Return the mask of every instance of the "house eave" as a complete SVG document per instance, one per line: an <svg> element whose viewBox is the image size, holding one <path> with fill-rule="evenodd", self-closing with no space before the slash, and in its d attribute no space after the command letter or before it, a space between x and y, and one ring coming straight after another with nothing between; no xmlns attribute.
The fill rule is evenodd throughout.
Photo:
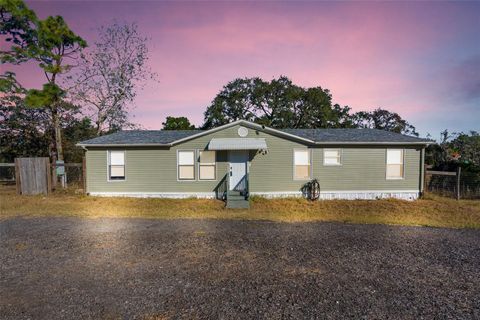
<svg viewBox="0 0 480 320"><path fill-rule="evenodd" d="M352 142L342 141L334 142L328 141L330 142L316 142L313 144L318 145L421 145L426 146L431 144L434 142L387 142L389 141L383 142Z"/></svg>
<svg viewBox="0 0 480 320"><path fill-rule="evenodd" d="M120 144L85 144L79 143L75 145L83 148L96 147L171 147L181 143L195 139L206 135L232 127L236 125L242 125L251 129L258 130L274 135L295 141L315 146L322 145L421 145L426 146L435 142L426 141L404 142L390 142L386 141L380 142L368 142L328 141L316 141L296 135L262 125L244 120L238 120L215 128L207 130L167 143L134 143L130 144L126 143Z"/></svg>
<svg viewBox="0 0 480 320"><path fill-rule="evenodd" d="M309 141L309 143L316 146L327 145L382 145L386 146L391 145L407 145L428 146L434 142L344 142L317 142ZM90 148L103 147L164 147L171 147L181 142L176 142L168 144L77 144L75 145L84 149Z"/></svg>
<svg viewBox="0 0 480 320"><path fill-rule="evenodd" d="M95 147L170 147L173 145L171 144L153 144L149 143L151 144L76 144L76 146L84 148Z"/></svg>

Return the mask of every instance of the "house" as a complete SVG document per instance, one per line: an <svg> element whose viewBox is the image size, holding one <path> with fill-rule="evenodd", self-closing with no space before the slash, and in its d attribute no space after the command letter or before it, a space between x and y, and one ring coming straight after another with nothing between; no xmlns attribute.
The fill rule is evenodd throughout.
<svg viewBox="0 0 480 320"><path fill-rule="evenodd" d="M228 206L249 206L246 200L251 194L269 197L284 197L301 196L303 186L314 178L318 180L320 188L320 199L373 199L390 197L412 200L419 197L423 188L424 150L431 141L386 131L371 129L276 129L241 120L208 130L170 131L159 130L155 131L139 130L123 131L85 141L78 144L86 150L86 193L97 196L160 197L179 198L194 197L227 199Z"/></svg>

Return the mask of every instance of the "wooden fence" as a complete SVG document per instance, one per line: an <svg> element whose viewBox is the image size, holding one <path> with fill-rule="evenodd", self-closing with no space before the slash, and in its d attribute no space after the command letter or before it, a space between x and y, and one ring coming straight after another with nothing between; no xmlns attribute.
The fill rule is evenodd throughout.
<svg viewBox="0 0 480 320"><path fill-rule="evenodd" d="M15 158L15 177L17 190L17 194L30 195L34 195L42 193L46 195L51 192L50 165L49 158L44 157L42 158Z"/></svg>

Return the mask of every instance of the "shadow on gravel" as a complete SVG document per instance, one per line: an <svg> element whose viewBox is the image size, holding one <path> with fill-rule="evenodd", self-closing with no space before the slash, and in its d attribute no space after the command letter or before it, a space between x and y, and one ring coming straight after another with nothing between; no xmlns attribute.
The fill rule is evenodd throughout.
<svg viewBox="0 0 480 320"><path fill-rule="evenodd" d="M103 318L113 319L120 318L158 319L167 318L316 318L480 318L480 231L373 225L354 225L331 223L307 223L289 224L247 221L44 218L7 220L0 223L0 319Z"/></svg>

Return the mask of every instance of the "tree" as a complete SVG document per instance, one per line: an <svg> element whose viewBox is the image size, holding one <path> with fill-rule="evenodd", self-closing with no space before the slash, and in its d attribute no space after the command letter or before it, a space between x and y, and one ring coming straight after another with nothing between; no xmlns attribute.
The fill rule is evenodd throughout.
<svg viewBox="0 0 480 320"><path fill-rule="evenodd" d="M0 162L13 162L14 158L21 156L50 156L55 147L53 141L54 132L51 124L51 118L50 114L46 108L27 108L23 99L17 95L8 95L0 98ZM60 106L60 125L64 134L63 140L65 161L72 162L80 162L83 155L83 151L74 145L79 141L89 139L95 136L95 131L88 118L79 118L79 106L68 105L64 101Z"/></svg>
<svg viewBox="0 0 480 320"><path fill-rule="evenodd" d="M0 0L0 35L5 44L11 43L13 45L9 48L5 45L0 46L0 62L3 64L7 63L14 64L19 64L30 59L23 51L34 43L35 36L34 27L38 20L34 12L26 6L24 2L20 0ZM5 71L0 77L0 92L4 93L9 92L24 93L20 84L17 82L15 73L10 71Z"/></svg>
<svg viewBox="0 0 480 320"><path fill-rule="evenodd" d="M456 136L450 143L452 150L458 154L458 159L463 165L468 166L474 166L480 170L480 133L476 131L471 131L468 133L464 133L462 132L456 135Z"/></svg>
<svg viewBox="0 0 480 320"><path fill-rule="evenodd" d="M433 167L433 168L443 170L448 170L448 165L451 161L450 153L451 153L449 149L448 142L453 136L447 131L449 130L445 130L440 133L441 138L439 143L433 143L427 146L425 153L425 162ZM431 138L429 135L426 137Z"/></svg>
<svg viewBox="0 0 480 320"><path fill-rule="evenodd" d="M64 134L65 157L65 161L70 162L74 162L78 163L81 162L84 155L84 151L80 148L75 145L79 142L90 139L96 137L96 128L92 124L90 119L86 117L81 118L77 117L72 117L70 122L66 123L63 128Z"/></svg>
<svg viewBox="0 0 480 320"><path fill-rule="evenodd" d="M0 162L13 162L14 158L24 156L49 156L48 152L49 148L51 132L48 132L49 124L49 116L43 109L37 108L34 109L25 107L23 100L19 96L13 95L2 97L0 103Z"/></svg>
<svg viewBox="0 0 480 320"><path fill-rule="evenodd" d="M133 126L129 121L129 110L139 90L143 88L146 80L155 78L155 74L150 69L147 64L148 54L147 38L140 35L136 24L121 24L115 23L110 26L99 28L99 38L91 52L85 55L82 65L73 81L71 96L74 101L86 107L88 116L92 118L95 124L97 136L106 131L112 131Z"/></svg>
<svg viewBox="0 0 480 320"><path fill-rule="evenodd" d="M11 48L4 48L3 45L0 51L2 63L10 63L17 64L29 60L30 56L26 54L26 50L34 45L36 39L35 26L38 22L37 17L33 10L29 9L25 3L21 0L0 0L0 35L4 36L5 43L12 43Z"/></svg>
<svg viewBox="0 0 480 320"><path fill-rule="evenodd" d="M367 128L384 130L398 133L407 134L418 136L418 134L415 127L402 118L397 113L391 112L384 109L378 108L373 111L369 112L363 111L358 112L353 115L353 120L356 127L361 128Z"/></svg>
<svg viewBox="0 0 480 320"><path fill-rule="evenodd" d="M204 121L203 128L208 129L241 119L277 128L312 128L325 127L329 128L342 127L351 127L352 123L349 117L350 108L332 104L332 97L329 90L318 87L306 89L293 84L291 80L284 76L268 82L258 78L235 79L227 84L214 99L204 114Z"/></svg>
<svg viewBox="0 0 480 320"><path fill-rule="evenodd" d="M426 149L426 163L430 164L434 169L441 170L451 171L456 169L456 167L461 166L463 171L475 172L480 173L480 134L476 131L471 131L468 133L451 133L445 130L440 133L441 137L439 142L434 144L429 145Z"/></svg>
<svg viewBox="0 0 480 320"><path fill-rule="evenodd" d="M61 16L50 16L43 20L39 20L33 12L20 0L1 0L0 9L2 22L1 33L8 36L5 40L11 43L10 51L2 51L1 56L2 63L6 62L16 64L31 60L37 61L44 72L47 81L41 89L31 89L26 92L25 104L30 107L37 108L45 108L50 114L55 135L55 147L58 159L63 160L62 138L60 121L61 117L61 111L65 110L62 100L66 92L58 84L59 76L71 71L72 65L67 63L67 59L75 60L86 45L85 41L71 30ZM9 81L4 76L2 88L6 88L5 82Z"/></svg>
<svg viewBox="0 0 480 320"><path fill-rule="evenodd" d="M166 116L166 121L162 123L163 127L163 130L194 130L195 126L191 124L188 118L184 117L178 117Z"/></svg>

